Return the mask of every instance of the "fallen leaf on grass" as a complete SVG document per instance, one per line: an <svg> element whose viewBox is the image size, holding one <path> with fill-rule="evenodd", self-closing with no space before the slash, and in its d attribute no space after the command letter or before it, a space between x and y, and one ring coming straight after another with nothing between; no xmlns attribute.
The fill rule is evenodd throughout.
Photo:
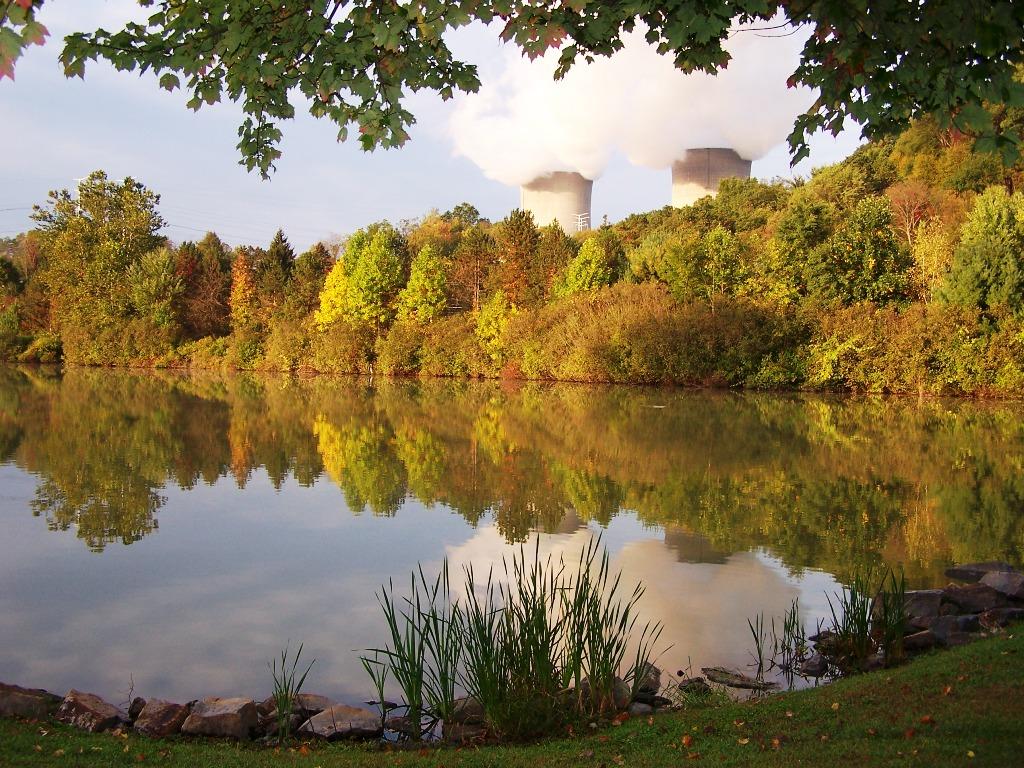
<svg viewBox="0 0 1024 768"><path fill-rule="evenodd" d="M751 739L747 738L741 738L739 739L738 739L737 743L741 745L747 745Z"/></svg>
<svg viewBox="0 0 1024 768"><path fill-rule="evenodd" d="M794 715L795 714L791 711L787 710L784 715L788 718L792 718Z"/></svg>
<svg viewBox="0 0 1024 768"><path fill-rule="evenodd" d="M688 748L692 745L693 741L691 734L687 734L682 737L681 742L683 746Z"/></svg>
<svg viewBox="0 0 1024 768"><path fill-rule="evenodd" d="M819 738L820 738L820 741L825 742L829 740L829 738L828 734L821 734Z"/></svg>
<svg viewBox="0 0 1024 768"><path fill-rule="evenodd" d="M42 749L41 745L37 744L35 744L33 748L35 751L40 752L42 751Z"/></svg>
<svg viewBox="0 0 1024 768"><path fill-rule="evenodd" d="M837 711L841 708L839 702L833 702L831 706L832 711Z"/></svg>
<svg viewBox="0 0 1024 768"><path fill-rule="evenodd" d="M745 725L745 721L739 720L734 720L733 722L736 727L741 727Z"/></svg>
<svg viewBox="0 0 1024 768"><path fill-rule="evenodd" d="M878 734L875 728L868 728L866 733L870 736L874 736Z"/></svg>
<svg viewBox="0 0 1024 768"><path fill-rule="evenodd" d="M586 759L592 758L594 755L594 751L589 749L581 752L580 755L581 758Z"/></svg>
<svg viewBox="0 0 1024 768"><path fill-rule="evenodd" d="M771 739L771 745L773 749L778 750L781 746L781 741L778 737Z"/></svg>
<svg viewBox="0 0 1024 768"><path fill-rule="evenodd" d="M944 696L948 696L952 694L953 690L952 686L948 685L946 686L945 686L943 690L943 694Z"/></svg>
<svg viewBox="0 0 1024 768"><path fill-rule="evenodd" d="M615 764L622 767L625 763L624 757L621 755L617 755L612 758L612 760Z"/></svg>
<svg viewBox="0 0 1024 768"><path fill-rule="evenodd" d="M58 749L53 752L54 757L60 757L64 755L66 750L62 749Z"/></svg>
<svg viewBox="0 0 1024 768"><path fill-rule="evenodd" d="M973 750L968 750L967 753L967 757L971 759L975 758L975 754Z"/></svg>
<svg viewBox="0 0 1024 768"><path fill-rule="evenodd" d="M937 723L931 715L926 715L920 718L920 723L924 725L934 725Z"/></svg>
<svg viewBox="0 0 1024 768"><path fill-rule="evenodd" d="M701 756L699 752L693 752L687 754L687 759L690 760L699 760Z"/></svg>
<svg viewBox="0 0 1024 768"><path fill-rule="evenodd" d="M916 731L912 728L908 728L904 733L904 737L907 739L912 739L916 735Z"/></svg>
<svg viewBox="0 0 1024 768"><path fill-rule="evenodd" d="M303 744L299 749L298 752L299 754L304 756L309 755L310 751L307 745Z"/></svg>

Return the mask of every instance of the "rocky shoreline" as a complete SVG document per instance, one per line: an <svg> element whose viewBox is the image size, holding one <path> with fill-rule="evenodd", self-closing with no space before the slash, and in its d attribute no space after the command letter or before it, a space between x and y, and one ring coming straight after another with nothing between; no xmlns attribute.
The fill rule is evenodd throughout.
<svg viewBox="0 0 1024 768"><path fill-rule="evenodd" d="M126 712L95 695L72 689L63 697L41 690L0 683L0 715L40 721L52 716L55 720L88 732L119 731L160 738L178 735L276 742L278 719L273 697L260 702L245 697L209 697L182 704L156 699L134 698ZM1024 574L1005 562L985 562L957 566L946 570L947 577L962 582L939 589L909 591L904 594L905 629L901 652L912 655L936 648L957 646L991 634L1024 619ZM295 697L289 730L301 738L318 738L328 740L380 740L388 733L397 736L408 730L400 717L383 718L372 710L341 704L321 695L302 693ZM662 688L662 672L651 664L635 693L621 680L616 687L615 705L621 716L644 716L677 706L676 694L700 696L711 692L710 682L729 688L768 691L776 684L720 667L705 667L703 677L685 677ZM442 740L456 743L481 742L488 738L482 706L470 698L459 699L452 720L442 724ZM834 632L824 631L810 638L815 647L794 672L803 678L820 678L837 667ZM865 669L881 668L889 662L880 652L868 657Z"/></svg>

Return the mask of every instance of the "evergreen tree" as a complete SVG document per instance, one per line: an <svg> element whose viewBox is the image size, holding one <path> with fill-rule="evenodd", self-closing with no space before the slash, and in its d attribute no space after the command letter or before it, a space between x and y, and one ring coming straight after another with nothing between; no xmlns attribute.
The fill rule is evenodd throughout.
<svg viewBox="0 0 1024 768"><path fill-rule="evenodd" d="M1024 311L1024 194L1018 192L1010 196L1003 187L992 187L979 196L971 213L961 230L961 241L955 252L951 269L940 295L947 302L990 309L1002 306L1016 312Z"/></svg>
<svg viewBox="0 0 1024 768"><path fill-rule="evenodd" d="M422 323L427 323L443 315L447 302L446 296L447 282L445 264L430 245L423 247L412 261L408 283L398 296L398 319L411 320Z"/></svg>
<svg viewBox="0 0 1024 768"><path fill-rule="evenodd" d="M481 302L481 295L487 277L496 264L496 244L484 225L477 224L465 231L462 236L453 256L449 280L449 291L452 305L462 308L479 309Z"/></svg>
<svg viewBox="0 0 1024 768"><path fill-rule="evenodd" d="M536 296L530 296L531 303L539 303L552 293L554 282L576 256L580 249L578 242L565 233L556 221L541 230L537 251L537 255L532 268L530 282L532 286L536 286Z"/></svg>
<svg viewBox="0 0 1024 768"><path fill-rule="evenodd" d="M319 296L325 285L326 278L332 268L333 260L324 244L319 242L296 259L290 282L288 295L286 301L286 315L304 317L315 311L319 305Z"/></svg>

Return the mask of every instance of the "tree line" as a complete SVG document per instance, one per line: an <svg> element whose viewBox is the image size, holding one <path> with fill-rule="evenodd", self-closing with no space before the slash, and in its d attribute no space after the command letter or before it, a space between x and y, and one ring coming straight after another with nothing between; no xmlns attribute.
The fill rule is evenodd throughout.
<svg viewBox="0 0 1024 768"><path fill-rule="evenodd" d="M1019 190L1024 166L972 150L971 138L923 119L898 137L866 144L846 160L794 181L725 180L717 194L680 209L665 207L584 233L565 234L556 224L538 228L529 213L518 209L493 224L468 203L409 222L371 224L336 244L319 243L298 256L281 230L266 247L226 244L213 232L197 242L171 243L163 235L158 196L133 179L115 181L96 171L72 191L56 192L34 213L35 229L0 243L0 355L28 362L369 373L989 395L1018 396L1024 387L1024 192ZM999 119L1019 133L1023 116L1006 110Z"/></svg>

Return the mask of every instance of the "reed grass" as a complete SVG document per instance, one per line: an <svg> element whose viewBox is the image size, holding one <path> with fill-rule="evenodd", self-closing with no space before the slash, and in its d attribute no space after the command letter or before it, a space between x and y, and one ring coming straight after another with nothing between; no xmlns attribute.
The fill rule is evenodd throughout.
<svg viewBox="0 0 1024 768"><path fill-rule="evenodd" d="M381 592L380 600L389 628L390 642L385 648L373 649L376 658L384 661L401 689L411 721L433 723L451 718L459 688L481 704L489 730L506 739L526 739L557 732L574 719L605 713L624 705L623 695L635 690L662 632L660 622L639 623L638 604L644 592L639 584L630 591L623 589L621 574L611 569L609 556L597 540L589 544L571 569L562 557L540 557L539 542L530 556L523 546L502 561L500 575L492 566L481 583L471 565L464 568L465 597L461 604L453 599L447 561L434 581L427 580L421 568L411 581L411 595L399 602L392 588ZM369 674L376 670L363 660Z"/></svg>
<svg viewBox="0 0 1024 768"><path fill-rule="evenodd" d="M297 698L316 659L309 662L302 674L298 672L303 647L301 643L293 658L289 661L290 651L287 643L280 656L280 668L276 658L267 664L271 671L273 682L272 696L276 711L277 735L279 743L285 743L290 736L291 720Z"/></svg>

